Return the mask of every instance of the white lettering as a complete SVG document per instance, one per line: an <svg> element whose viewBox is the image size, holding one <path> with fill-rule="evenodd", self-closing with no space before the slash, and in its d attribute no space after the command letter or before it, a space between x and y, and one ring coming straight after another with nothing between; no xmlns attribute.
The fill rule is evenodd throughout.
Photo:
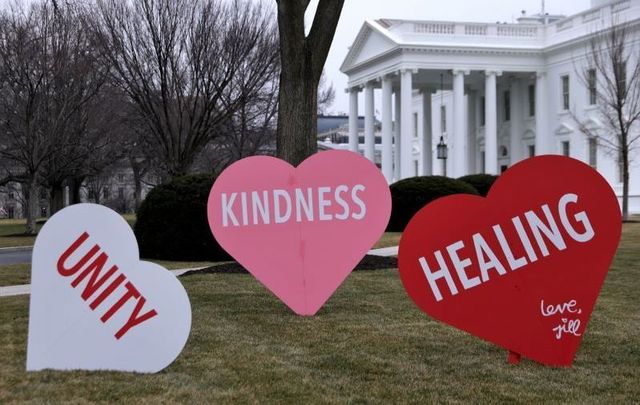
<svg viewBox="0 0 640 405"><path fill-rule="evenodd" d="M280 189L275 189L277 190L273 190L274 202L274 220L276 224L287 222L291 216L292 206L291 198L288 193L284 190ZM285 201L286 205L284 215L280 208L281 207L280 202L281 197Z"/></svg>
<svg viewBox="0 0 640 405"><path fill-rule="evenodd" d="M222 213L222 222L224 227L227 227L230 218L234 226L239 226L238 221L233 211L232 207L236 197L237 197L237 193L232 193L230 198L228 201L226 193L222 193L221 197Z"/></svg>
<svg viewBox="0 0 640 405"><path fill-rule="evenodd" d="M436 283L437 279L444 278L453 296L459 292L449 272L449 270L442 255L441 251L437 250L434 254L440 267L440 269L434 272L431 271L425 258L421 257L418 259L424 273L430 286L436 300L440 302L443 298L441 293Z"/></svg>
<svg viewBox="0 0 640 405"><path fill-rule="evenodd" d="M354 203L359 206L360 212L351 214L353 219L360 220L364 218L366 213L366 206L362 200L357 195L358 191L364 191L366 186L359 184L354 186L351 192L351 196Z"/></svg>

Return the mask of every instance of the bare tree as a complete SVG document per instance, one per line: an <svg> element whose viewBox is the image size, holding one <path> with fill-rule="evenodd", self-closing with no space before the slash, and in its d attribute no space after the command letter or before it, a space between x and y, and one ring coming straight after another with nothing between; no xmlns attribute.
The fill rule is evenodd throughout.
<svg viewBox="0 0 640 405"><path fill-rule="evenodd" d="M162 167L169 176L181 175L188 172L197 155L216 134L216 127L231 116L248 94L260 88L261 77L271 65L276 53L275 27L268 11L261 3L243 1L195 0L186 4L178 0L97 0L97 11L92 19L97 43L106 60L112 65L114 82L126 92L146 126L147 145L155 149L148 154L157 156ZM234 87L234 76L242 71L245 76L245 89Z"/></svg>
<svg viewBox="0 0 640 405"><path fill-rule="evenodd" d="M587 64L578 73L579 80L589 89L590 97L594 97L598 107L599 114L603 121L603 128L595 129L584 120L580 120L573 114L582 132L598 141L618 162L620 168L623 187L622 205L623 217L625 221L629 218L628 207L630 174L629 167L640 138L640 132L635 125L640 117L640 55L636 44L630 36L630 28L627 23L619 24L612 22L611 26L593 35L586 54Z"/></svg>
<svg viewBox="0 0 640 405"><path fill-rule="evenodd" d="M0 25L0 143L0 161L5 178L21 182L28 199L26 214L27 220L26 233L35 233L35 219L39 213L41 176L45 173L44 167L54 156L70 146L67 131L79 109L92 92L77 80L77 69L85 69L87 75L95 75L96 71L88 68L84 62L86 41L83 36L81 28L70 21L76 18L75 10L70 4L62 11L56 13L48 2L31 4L27 9L16 7L2 13Z"/></svg>
<svg viewBox="0 0 640 405"><path fill-rule="evenodd" d="M318 86L327 55L329 51L343 6L345 0L320 0L308 35L305 34L305 13L311 0L276 0L278 7L278 17L281 63L282 67L280 76L277 136L277 156L296 166L309 156L317 151L317 120Z"/></svg>
<svg viewBox="0 0 640 405"><path fill-rule="evenodd" d="M326 114L329 108L333 103L335 99L335 90L332 84L327 84L326 76L324 70L321 76L318 87L318 107L317 109L319 114Z"/></svg>

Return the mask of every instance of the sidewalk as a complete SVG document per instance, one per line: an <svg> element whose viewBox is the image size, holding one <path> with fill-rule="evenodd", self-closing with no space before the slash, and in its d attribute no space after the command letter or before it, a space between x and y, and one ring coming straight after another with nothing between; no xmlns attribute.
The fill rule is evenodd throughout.
<svg viewBox="0 0 640 405"><path fill-rule="evenodd" d="M16 296L23 295L28 295L30 292L30 284L20 285L8 286L0 287L0 297ZM368 252L369 255L388 257L389 256L394 256L398 254L398 246L383 248L373 249ZM174 275L179 276L189 271L195 271L203 269L207 267L199 267L195 268L190 268L182 269L170 270Z"/></svg>

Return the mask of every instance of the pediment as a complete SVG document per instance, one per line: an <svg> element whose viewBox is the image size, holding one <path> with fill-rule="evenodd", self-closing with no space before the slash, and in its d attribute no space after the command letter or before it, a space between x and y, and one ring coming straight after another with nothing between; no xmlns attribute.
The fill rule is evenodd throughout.
<svg viewBox="0 0 640 405"><path fill-rule="evenodd" d="M353 67L363 63L396 47L397 45L390 37L385 29L381 27L376 23L372 21L366 21L358 34L345 59L340 69L344 74Z"/></svg>
<svg viewBox="0 0 640 405"><path fill-rule="evenodd" d="M557 135L567 135L573 132L574 132L574 128L569 125L565 123L562 123L556 128L555 133Z"/></svg>
<svg viewBox="0 0 640 405"><path fill-rule="evenodd" d="M591 117L590 116L583 124L584 128L588 129L589 130L597 130L602 128L602 124L598 119Z"/></svg>

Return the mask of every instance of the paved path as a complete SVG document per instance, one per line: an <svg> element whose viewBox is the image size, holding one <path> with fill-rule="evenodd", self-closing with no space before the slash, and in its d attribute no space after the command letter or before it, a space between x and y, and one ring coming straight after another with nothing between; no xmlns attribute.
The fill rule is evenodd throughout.
<svg viewBox="0 0 640 405"><path fill-rule="evenodd" d="M12 247L10 248L0 248L0 265L16 264L27 263L31 263L32 247Z"/></svg>
<svg viewBox="0 0 640 405"><path fill-rule="evenodd" d="M14 296L21 295L26 295L30 293L30 284L26 284L22 285L18 285L12 286L0 287L0 297ZM390 247L371 250L367 253L371 255L382 256L393 256L397 255L398 251L398 246L393 246L395 247ZM178 276L189 271L200 270L205 267L198 267L196 268L192 268L172 270L170 271L177 276ZM0 258L4 253L0 252ZM31 251L28 251L30 258Z"/></svg>

